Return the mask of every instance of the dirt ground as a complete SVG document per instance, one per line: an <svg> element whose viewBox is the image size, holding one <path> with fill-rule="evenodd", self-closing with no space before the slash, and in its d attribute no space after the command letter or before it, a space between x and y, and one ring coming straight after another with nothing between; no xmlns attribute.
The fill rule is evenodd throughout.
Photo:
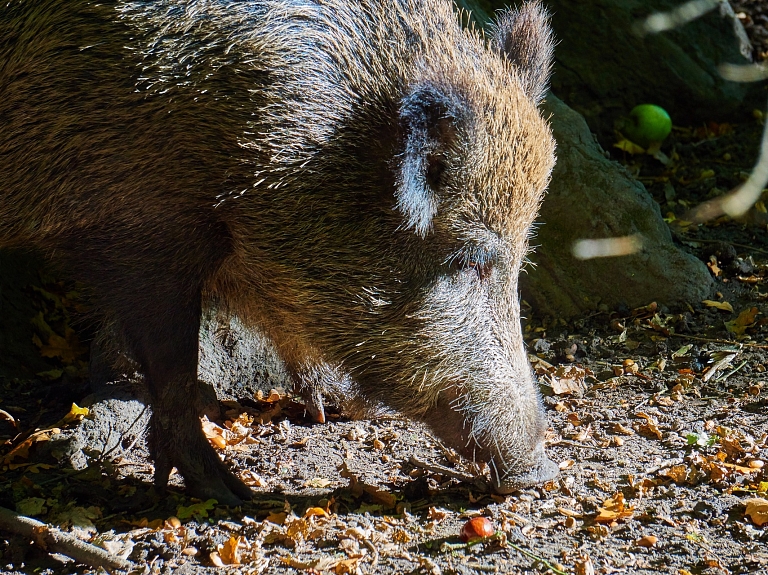
<svg viewBox="0 0 768 575"><path fill-rule="evenodd" d="M186 498L180 488L159 499L151 487L152 467L145 448L140 424L147 416L131 388L113 394L113 418L103 415L101 434L103 447L78 444L71 438L95 419L68 409L90 392L85 377L86 341L90 328L71 321L81 307L76 290L44 275L4 297L14 303L2 310L8 327L17 320L27 342L39 341L2 358L0 378L0 505L54 525L134 563L134 573L246 573L573 573L579 575L622 573L727 574L768 573L768 354L768 214L762 201L740 222L722 219L697 226L684 219L690 207L733 188L746 177L756 158L763 117L756 112L754 122L676 128L661 149L671 162L610 151L633 171L659 203L678 243L707 262L717 287L711 299L670 310L652 303L637 309L604 310L569 323L528 312L524 330L549 420L548 453L562 468L556 481L504 497L487 494L473 478L483 474L444 449L421 427L390 414L359 422L332 415L328 424L310 424L301 405L282 392L223 403L224 418L205 427L232 467L258 492L255 500L233 510ZM31 545L28 539L0 530L1 573L81 574L101 571ZM489 520L491 536L467 545L459 538L465 523L478 516ZM39 343L47 329L58 336Z"/></svg>

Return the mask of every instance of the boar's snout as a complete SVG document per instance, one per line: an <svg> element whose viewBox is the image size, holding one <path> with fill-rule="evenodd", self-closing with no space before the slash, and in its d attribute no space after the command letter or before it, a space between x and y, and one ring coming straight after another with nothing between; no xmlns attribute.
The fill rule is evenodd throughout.
<svg viewBox="0 0 768 575"><path fill-rule="evenodd" d="M467 402L456 393L456 386L443 391L435 406L423 418L441 440L468 459L484 461L489 464L493 488L497 493L505 494L552 480L557 476L560 467L546 456L543 439L546 423L537 392L527 403L513 400L491 401L480 407ZM519 409L525 404L527 409Z"/></svg>
<svg viewBox="0 0 768 575"><path fill-rule="evenodd" d="M499 478L494 478L494 490L500 494L508 494L520 489L543 483L552 480L558 475L559 469L558 465L547 457L542 443L532 453L533 460L529 469L522 473L518 474L508 474L507 476Z"/></svg>

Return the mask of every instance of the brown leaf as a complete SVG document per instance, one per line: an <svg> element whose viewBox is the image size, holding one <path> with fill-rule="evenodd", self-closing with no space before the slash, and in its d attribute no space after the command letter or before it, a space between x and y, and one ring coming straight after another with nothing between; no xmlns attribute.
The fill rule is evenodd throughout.
<svg viewBox="0 0 768 575"><path fill-rule="evenodd" d="M685 465L675 465L668 469L662 470L660 473L661 476L670 478L677 483L681 483L685 482L689 475L689 468Z"/></svg>
<svg viewBox="0 0 768 575"><path fill-rule="evenodd" d="M749 517L758 527L762 527L763 525L768 524L768 500L761 498L752 498L745 501L746 504L745 515Z"/></svg>
<svg viewBox="0 0 768 575"><path fill-rule="evenodd" d="M634 507L626 505L622 492L617 492L614 496L604 501L603 505L599 509L595 521L599 523L612 523L619 520L629 518L634 514Z"/></svg>
<svg viewBox="0 0 768 575"><path fill-rule="evenodd" d="M549 378L552 386L553 392L558 395L573 394L581 394L585 388L585 382L586 372L583 368L576 366L559 366L553 375Z"/></svg>
<svg viewBox="0 0 768 575"><path fill-rule="evenodd" d="M429 507L427 517L431 520L437 522L441 521L448 517L451 512L447 510L441 508L435 507Z"/></svg>
<svg viewBox="0 0 768 575"><path fill-rule="evenodd" d="M658 541L658 537L651 535L647 535L635 540L635 544L641 547L652 548Z"/></svg>
<svg viewBox="0 0 768 575"><path fill-rule="evenodd" d="M360 561L361 558L357 557L358 558L353 558L341 560L335 567L334 571L337 575L341 575L352 574L357 573L357 565Z"/></svg>
<svg viewBox="0 0 768 575"><path fill-rule="evenodd" d="M576 561L574 566L576 575L595 575L595 569L590 557L585 555L581 555Z"/></svg>

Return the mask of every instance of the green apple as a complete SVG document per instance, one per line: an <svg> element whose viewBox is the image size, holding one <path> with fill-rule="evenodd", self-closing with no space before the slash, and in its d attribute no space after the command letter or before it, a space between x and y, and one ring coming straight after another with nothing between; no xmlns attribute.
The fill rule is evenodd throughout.
<svg viewBox="0 0 768 575"><path fill-rule="evenodd" d="M672 122L668 112L659 106L651 104L642 104L634 107L630 113L628 121L626 121L623 128L623 132L626 137L633 142L643 147L647 148L654 143L660 143L671 133Z"/></svg>

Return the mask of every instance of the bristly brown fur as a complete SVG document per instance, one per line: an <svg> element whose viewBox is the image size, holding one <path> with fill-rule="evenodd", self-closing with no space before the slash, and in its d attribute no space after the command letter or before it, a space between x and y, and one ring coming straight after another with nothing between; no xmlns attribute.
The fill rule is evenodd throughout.
<svg viewBox="0 0 768 575"><path fill-rule="evenodd" d="M153 399L153 438L159 485L175 464L194 493L234 502L248 494L221 466L186 409L180 432L170 422L193 389L200 310L208 296L270 336L292 373L315 397L329 366L351 378L366 398L428 422L449 444L494 465L500 487L547 479L553 470L541 447L545 423L520 333L517 277L528 247L527 238L554 164L554 141L536 106L546 92L553 41L543 9L534 3L503 15L488 45L476 31L462 29L449 0L158 0L152 1L12 0L0 11L0 112L8 119L0 139L0 220L0 245L30 244L64 261L78 278L92 284L106 313L116 318L146 376Z"/></svg>

